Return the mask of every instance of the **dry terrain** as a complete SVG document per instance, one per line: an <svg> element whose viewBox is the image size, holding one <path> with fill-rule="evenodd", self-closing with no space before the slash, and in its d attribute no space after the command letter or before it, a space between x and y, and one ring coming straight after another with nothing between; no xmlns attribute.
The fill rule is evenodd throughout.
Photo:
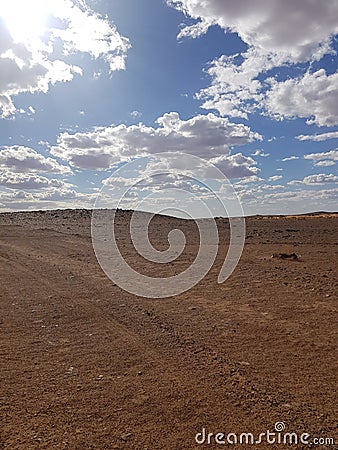
<svg viewBox="0 0 338 450"><path fill-rule="evenodd" d="M106 277L95 258L90 239L90 212L83 210L59 210L42 212L0 214L0 256L1 272L0 305L0 356L0 449L84 449L169 450L208 448L298 448L338 448L333 445L272 445L265 442L253 445L216 445L213 435L210 444L197 444L194 436L205 428L207 433L252 433L256 436L274 428L275 422L285 422L286 432L309 433L312 438L334 438L338 444L337 423L337 240L338 214L324 214L282 217L252 217L247 219L246 242L241 260L231 277L221 285L216 282L226 252L228 237L227 221L218 219L222 244L214 266L204 279L191 290L175 297L164 299L148 299L128 294ZM157 216L152 222L150 233L153 244L159 248L166 248L168 230L178 227L187 233L187 249L176 262L155 267L142 261L134 252L128 234L129 212L120 212L118 219L119 244L125 253L126 259L138 269L158 277L170 276L183 270L196 252L199 243L195 225L189 221ZM271 258L272 253L293 253L299 256L298 260Z"/></svg>

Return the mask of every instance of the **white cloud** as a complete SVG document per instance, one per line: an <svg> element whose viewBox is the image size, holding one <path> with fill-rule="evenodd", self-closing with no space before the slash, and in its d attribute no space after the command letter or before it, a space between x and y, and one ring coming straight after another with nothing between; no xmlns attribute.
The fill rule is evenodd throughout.
<svg viewBox="0 0 338 450"><path fill-rule="evenodd" d="M251 178L244 179L237 182L234 185L239 194L241 198L258 198L258 196L262 197L266 193L272 191L281 191L285 190L285 186L278 184L272 184L264 183L264 179L257 177L249 177ZM270 179L274 177L270 177L268 181L276 181Z"/></svg>
<svg viewBox="0 0 338 450"><path fill-rule="evenodd" d="M256 183L262 181L264 181L264 179L259 177L260 176L254 175L249 177L248 177L244 179L237 181L236 181L235 185L236 187L240 186L240 187L244 185L246 189L246 185L250 183Z"/></svg>
<svg viewBox="0 0 338 450"><path fill-rule="evenodd" d="M212 25L217 24L225 30L230 30L237 33L243 41L250 45L268 52L277 52L295 60L306 60L323 51L321 46L325 46L330 36L338 32L338 6L336 0L328 0L324 2L315 2L311 0L304 0L300 3L290 0L272 0L268 2L264 0L228 0L225 4L223 0L167 0L167 3L184 12L187 16L201 20L200 28L201 32L205 33L205 25ZM185 34L196 36L196 32L186 32L182 29L180 37Z"/></svg>
<svg viewBox="0 0 338 450"><path fill-rule="evenodd" d="M14 172L29 172L65 174L70 174L71 170L68 166L60 165L56 160L49 157L47 158L37 152L31 148L23 146L5 146L0 149L0 165L1 169L8 169Z"/></svg>
<svg viewBox="0 0 338 450"><path fill-rule="evenodd" d="M198 99L203 101L202 107L205 109L216 109L223 116L228 115L234 117L248 118L248 113L252 112L264 103L263 83L257 79L260 73L265 72L277 65L281 65L280 57L277 55L270 56L258 49L250 47L245 53L228 56L224 55L212 62L208 70L210 76L212 81L211 86L201 90L196 96Z"/></svg>
<svg viewBox="0 0 338 450"><path fill-rule="evenodd" d="M73 166L88 169L106 169L121 161L125 161L137 156L147 155L160 152L183 152L192 154L203 158L210 159L229 155L230 148L262 139L260 135L251 131L247 126L230 122L227 118L221 118L211 114L195 116L187 120L181 120L177 112L170 112L157 119L158 128L149 127L142 124L127 126L123 124L115 126L97 128L90 132L71 134L63 133L59 136L57 145L52 147L51 154L67 161ZM235 161L235 155L232 155L232 164L237 165L242 156Z"/></svg>
<svg viewBox="0 0 338 450"><path fill-rule="evenodd" d="M335 165L335 162L331 160L322 160L324 161L319 161L315 163L314 164L315 167L327 167Z"/></svg>
<svg viewBox="0 0 338 450"><path fill-rule="evenodd" d="M144 195L144 192L151 193L156 192L164 192L164 198L167 193L166 191L172 189L180 189L189 192L209 193L208 189L202 185L196 182L196 180L189 178L189 176L182 173L178 174L171 173L167 173L164 171L153 176L151 174L150 163L145 172L134 178L114 177L103 181L103 184L112 188L110 191L114 194L120 190L118 189L128 187L128 194L137 197Z"/></svg>
<svg viewBox="0 0 338 450"><path fill-rule="evenodd" d="M257 191L257 189L248 189L239 194L241 199L245 214L266 214L268 210L270 214L297 214L320 210L332 211L336 211L338 195L338 188L320 189L318 185L312 185L302 189L300 186L293 190L276 190L272 191L268 189Z"/></svg>
<svg viewBox="0 0 338 450"><path fill-rule="evenodd" d="M328 76L323 68L314 73L307 72L303 77L294 79L289 79L283 82L278 82L270 78L271 88L268 92L265 103L268 113L272 116L278 119L299 117L308 118L307 123L310 124L314 123L320 126L332 126L338 124L338 72Z"/></svg>
<svg viewBox="0 0 338 450"><path fill-rule="evenodd" d="M213 158L207 160L211 164L207 164L203 160L198 166L198 177L208 183L210 179L224 182L224 175L228 178L232 179L237 178L251 178L257 174L259 170L256 166L256 161L249 157L242 155L242 153L228 155L223 155ZM156 157L155 161L150 157L146 167L141 172L142 177L150 176L159 170L163 173L163 167L176 177L181 176L195 179L196 173L191 168L191 158L187 155L177 152L172 152L169 159L158 161ZM216 173L214 166L216 166L220 173Z"/></svg>
<svg viewBox="0 0 338 450"><path fill-rule="evenodd" d="M96 13L89 8L83 0L81 3L68 0L58 0L59 6L55 15L66 23L67 27L52 29L53 37L59 37L63 43L65 54L80 52L88 53L94 58L101 58L109 64L110 71L120 70L125 68L125 60L126 52L130 45L128 40L119 34L115 26L110 23L108 19L101 16Z"/></svg>
<svg viewBox="0 0 338 450"><path fill-rule="evenodd" d="M282 178L284 178L280 175L273 175L275 176L271 176L267 179L270 181L276 181Z"/></svg>
<svg viewBox="0 0 338 450"><path fill-rule="evenodd" d="M216 180L224 180L224 175L228 178L232 179L237 178L244 178L256 176L259 170L256 166L257 163L251 157L247 157L240 153L235 154L229 154L211 158L206 158L210 164L205 164L205 161L198 165L198 176L205 180L211 179ZM159 170L163 171L163 164L168 171L172 172L176 175L181 175L194 178L196 174L194 170L191 170L191 160L189 156L181 153L182 152L172 152L171 157L163 161L153 161L151 156L144 170L142 170L142 176L150 176ZM212 165L216 166L221 173L217 174L213 166Z"/></svg>
<svg viewBox="0 0 338 450"><path fill-rule="evenodd" d="M324 141L329 139L338 138L338 131L336 132L330 132L312 135L300 135L295 138L299 140L302 141L308 140L315 141Z"/></svg>
<svg viewBox="0 0 338 450"><path fill-rule="evenodd" d="M273 78L260 81L258 77L274 67L281 66L283 62L278 55L265 55L254 49L250 48L247 52L241 55L229 56L223 56L212 62L208 72L212 81L210 86L196 94L197 99L202 100L202 107L207 110L215 109L223 116L241 117L247 119L249 114L259 110L273 118L279 120L286 118L293 119L298 117L306 118L308 124L314 123L320 126L332 126L338 124L338 72L328 76L323 68L313 73L308 72L299 78L293 78L280 82Z"/></svg>
<svg viewBox="0 0 338 450"><path fill-rule="evenodd" d="M327 167L334 166L338 160L338 149L334 150L331 150L327 152L321 152L317 153L307 154L304 155L304 159L309 159L314 161L314 166L317 167Z"/></svg>
<svg viewBox="0 0 338 450"><path fill-rule="evenodd" d="M123 188L127 187L132 186L136 183L138 178L136 177L132 177L128 178L119 176L110 176L102 180L102 184L106 186L112 186L116 188Z"/></svg>
<svg viewBox="0 0 338 450"><path fill-rule="evenodd" d="M186 26L183 25L181 30L178 35L178 39L191 38L195 38L199 37L207 32L210 25L207 21L201 21L192 25Z"/></svg>
<svg viewBox="0 0 338 450"><path fill-rule="evenodd" d="M109 20L90 10L84 1L68 0L54 0L50 2L35 1L29 2L14 0L3 0L0 9L0 109L3 118L16 112L16 108L13 102L13 97L21 93L47 92L52 84L71 81L76 74L82 75L82 68L71 64L67 61L67 56L72 53L86 53L95 59L101 58L108 64L111 71L124 69L126 53L130 45L128 40L120 35L115 27ZM42 30L44 24L39 24L36 19L41 16L46 21L52 21L53 25L47 30ZM54 54L54 43L58 49L58 55Z"/></svg>
<svg viewBox="0 0 338 450"><path fill-rule="evenodd" d="M309 154L305 154L304 157L306 159L317 161L327 160L338 161L338 149L334 149L336 150L331 150L327 152L322 152Z"/></svg>
<svg viewBox="0 0 338 450"><path fill-rule="evenodd" d="M338 183L338 176L331 174L313 174L315 175L306 176L302 181L296 180L291 181L287 184L294 185L300 184L311 185L321 185L329 183Z"/></svg>
<svg viewBox="0 0 338 450"><path fill-rule="evenodd" d="M282 214L299 213L312 211L325 210L331 211L336 210L336 204L338 193L338 189L333 187L325 189L320 189L324 182L323 178L317 180L305 178L305 182L296 180L287 186L279 184L274 184L265 183L263 179L253 180L252 184L248 183L246 179L236 182L234 186L241 201L246 214ZM322 183L316 183L313 181L322 181ZM330 176L328 183L332 181Z"/></svg>
<svg viewBox="0 0 338 450"><path fill-rule="evenodd" d="M87 194L79 193L72 189L66 188L55 188L51 187L37 192L35 191L27 192L19 190L20 191L0 191L0 210L4 211L17 210L28 210L64 208L91 208L96 194Z"/></svg>
<svg viewBox="0 0 338 450"><path fill-rule="evenodd" d="M318 191L314 191L310 189L308 190L301 190L282 192L265 194L263 198L258 200L265 202L268 201L278 202L280 200L297 201L301 201L301 202L314 200L314 196L316 201L317 202L321 200L326 200L337 199L338 193L338 189L334 188L335 189L325 189ZM310 201L308 204L311 205Z"/></svg>
<svg viewBox="0 0 338 450"><path fill-rule="evenodd" d="M263 153L265 152L261 149L257 149L253 154L252 152L252 156L256 157L254 156L267 157L271 155L268 153Z"/></svg>
<svg viewBox="0 0 338 450"><path fill-rule="evenodd" d="M281 161L284 162L288 161L297 160L300 158L297 156L291 155L293 156L283 158Z"/></svg>
<svg viewBox="0 0 338 450"><path fill-rule="evenodd" d="M80 193L74 190L75 189L70 189L66 187L61 189L51 188L37 194L36 198L41 201L60 202L58 201L80 200L85 201L90 205L96 197L96 194L90 194Z"/></svg>
<svg viewBox="0 0 338 450"><path fill-rule="evenodd" d="M256 166L255 168L256 162L252 158L244 156L242 153L233 154L233 155L226 156L222 156L214 158L209 161L214 164L218 169L230 179L249 177L257 175L259 170Z"/></svg>
<svg viewBox="0 0 338 450"><path fill-rule="evenodd" d="M338 95L335 88L337 84L336 75L326 75L323 70L313 74L307 73L303 78L281 82L271 80L271 89L266 81L267 72L274 67L318 60L325 54L332 53L331 38L338 33L338 3L334 0L324 2L284 0L272 0L268 3L264 0L230 0L225 3L221 0L167 0L167 3L184 12L186 16L198 20L196 24L188 26L179 33L179 38L188 37L195 37L206 32L207 27L217 24L226 31L236 32L248 46L248 50L239 55L222 56L212 62L208 70L212 84L198 93L197 98L203 101L202 107L206 109L216 109L222 115L247 118L248 114L257 110L270 114L274 118L291 118L300 117L309 118L309 122L328 126L337 123L337 113Z"/></svg>
<svg viewBox="0 0 338 450"><path fill-rule="evenodd" d="M51 179L32 173L21 173L13 172L6 170L0 174L0 186L7 187L13 189L27 189L31 190L42 189L51 187L55 187L59 188L63 187L70 186L70 185L61 180L55 179Z"/></svg>

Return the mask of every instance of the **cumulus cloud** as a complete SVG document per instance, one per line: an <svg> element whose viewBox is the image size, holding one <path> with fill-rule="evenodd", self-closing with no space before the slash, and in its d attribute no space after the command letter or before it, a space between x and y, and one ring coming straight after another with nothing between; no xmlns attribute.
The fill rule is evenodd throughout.
<svg viewBox="0 0 338 450"><path fill-rule="evenodd" d="M239 178L246 178L255 176L260 171L256 166L257 162L250 157L245 156L241 153L223 155L212 158L208 158L208 164L205 163L205 157L197 166L198 177L205 181L212 179L215 180L224 180L224 175L228 178L232 179ZM194 178L196 174L195 170L191 170L191 161L189 155L185 155L180 152L172 152L169 158L159 162L156 157L154 161L151 156L148 159L147 165L142 172L142 176L150 176L159 170L163 171L163 167L176 177L179 176ZM214 165L220 172L216 173Z"/></svg>
<svg viewBox="0 0 338 450"><path fill-rule="evenodd" d="M303 77L287 80L281 83L271 78L271 89L268 91L265 103L268 113L278 119L299 117L308 118L307 123L312 124L314 123L319 126L332 126L338 124L338 72L328 76L323 68L314 73L307 72Z"/></svg>
<svg viewBox="0 0 338 450"><path fill-rule="evenodd" d="M90 206L96 197L96 194L91 194L81 193L69 188L65 187L61 189L59 188L51 188L37 194L35 194L35 198L41 201L45 202L47 201L52 202L69 201L73 201L73 205L79 207L74 201L78 201L85 202Z"/></svg>
<svg viewBox="0 0 338 450"><path fill-rule="evenodd" d="M295 61L303 61L323 54L323 47L327 47L330 36L338 32L338 6L336 0L328 0L324 2L318 2L311 0L305 0L298 2L291 0L272 0L268 2L264 0L230 0L226 2L220 0L167 0L167 3L184 12L187 16L199 20L199 26L191 27L188 32L183 29L180 33L180 37L187 35L191 37L199 36L196 31L205 32L205 26L218 25L225 30L230 30L237 33L241 39L249 45L267 52L281 54L286 59L291 59Z"/></svg>
<svg viewBox="0 0 338 450"><path fill-rule="evenodd" d="M307 154L304 155L304 158L316 161L330 160L334 161L338 161L338 149L334 149L336 150L331 150L326 152L322 152Z"/></svg>
<svg viewBox="0 0 338 450"><path fill-rule="evenodd" d="M295 138L298 140L303 141L309 140L314 141L324 141L330 139L338 138L338 131L336 132L331 132L318 134L310 135L299 135Z"/></svg>
<svg viewBox="0 0 338 450"><path fill-rule="evenodd" d="M157 119L157 127L150 127L142 124L127 126L123 124L115 126L97 128L90 132L70 134L62 133L58 138L57 145L51 148L51 154L67 161L73 166L88 169L106 169L119 162L128 160L137 156L147 155L160 152L184 152L208 159L229 155L230 148L246 144L263 138L257 133L253 133L246 125L232 123L226 118L221 118L210 113L206 115L198 115L186 120L181 120L177 112L171 112L165 114ZM239 164L241 156L235 161L233 154L233 164Z"/></svg>
<svg viewBox="0 0 338 450"><path fill-rule="evenodd" d="M336 209L338 194L338 188L322 188L318 185L298 185L292 191L290 187L287 191L282 187L279 189L271 190L264 186L260 189L246 189L239 193L245 213L246 214L266 214L267 208L271 214L279 214L282 212L289 214L297 214L320 210L335 211Z"/></svg>
<svg viewBox="0 0 338 450"><path fill-rule="evenodd" d="M212 62L208 72L212 81L210 86L201 90L196 94L196 98L203 101L202 106L206 110L215 109L223 116L239 117L248 119L248 114L259 111L277 120L285 119L306 118L308 124L315 124L319 126L332 126L338 124L338 72L328 76L323 68L313 73L309 71L304 75L297 78L292 78L285 81L278 81L274 78L267 78L263 81L257 78L274 67L282 65L279 55L262 55L255 49L249 49L245 54L232 56L223 56ZM237 62L244 58L242 63Z"/></svg>
<svg viewBox="0 0 338 450"><path fill-rule="evenodd" d="M47 158L42 155L31 148L23 146L5 146L0 149L0 166L2 170L8 169L14 172L52 173L59 174L70 174L71 172L70 167L59 164L55 159L49 157Z"/></svg>
<svg viewBox="0 0 338 450"><path fill-rule="evenodd" d="M310 189L304 189L302 190L290 191L284 192L280 192L265 194L263 199L259 199L260 201L267 202L271 201L275 203L281 200L305 202L304 205L311 205L311 202L314 198L314 191ZM334 188L335 189L330 189L316 190L315 193L316 203L322 200L336 200L338 196L338 189Z"/></svg>
<svg viewBox="0 0 338 450"><path fill-rule="evenodd" d="M336 1L318 2L311 0L296 2L292 0L273 0L269 2L262 0L225 1L221 0L167 0L167 2L190 18L196 19L197 23L182 29L178 37L197 37L206 32L208 27L217 24L226 31L235 32L249 48L240 55L222 56L212 61L208 70L211 80L211 85L197 93L197 98L203 101L202 107L206 109L216 109L221 115L246 118L248 114L258 110L275 118L290 118L301 117L308 118L309 122L327 126L337 123L337 114L338 94L335 88L337 84L337 74L327 76L324 70L314 74L308 73L303 77L284 81L270 80L270 87L266 80L270 69L300 62L310 62L321 59L324 54L333 53L331 45L332 37L338 33L338 5ZM295 98L289 106L287 100L292 99L295 93Z"/></svg>
<svg viewBox="0 0 338 450"><path fill-rule="evenodd" d="M52 179L32 173L21 173L13 172L6 170L0 174L0 186L7 187L13 189L27 189L31 190L42 189L50 187L55 187L59 188L67 186L71 186L70 185L61 180L56 179Z"/></svg>
<svg viewBox="0 0 338 450"><path fill-rule="evenodd" d="M232 193L221 171L222 171L230 178L239 178L248 176L259 171L255 167L255 161L240 154L209 159L210 164L198 160L192 169L191 156L173 152L169 158L162 158L154 155L150 155L143 159L143 163L139 165L133 163L122 168L123 177L118 172L109 178L103 181L104 187L101 206L110 207L112 199L120 202L119 207L130 209L139 209L153 211L157 202L161 209L178 206L177 202L179 197L181 206L186 212L191 211L191 205L198 199L208 203L211 209L216 205L215 201L217 197L226 198ZM220 173L215 173L215 168L212 164L217 164ZM196 204L196 214L201 214ZM127 177L123 170L127 170Z"/></svg>
<svg viewBox="0 0 338 450"><path fill-rule="evenodd" d="M264 86L258 77L262 72L266 72L275 66L281 64L279 55L268 55L255 48L249 48L245 53L228 56L224 55L219 58L212 61L207 71L212 81L210 86L201 90L196 94L196 98L203 101L202 106L205 109L215 109L223 116L228 115L234 117L248 118L248 114L253 112L262 106L265 98L263 91Z"/></svg>
<svg viewBox="0 0 338 450"><path fill-rule="evenodd" d="M322 152L309 154L305 154L304 157L305 159L309 159L314 161L313 165L316 167L327 167L334 166L338 160L338 150L333 150L326 152Z"/></svg>
<svg viewBox="0 0 338 450"><path fill-rule="evenodd" d="M87 53L94 59L102 58L108 65L110 71L124 69L126 53L130 45L128 40L119 34L115 26L106 18L101 16L90 9L84 1L70 0L55 0L51 2L36 1L32 2L20 2L17 6L14 0L3 0L0 15L0 109L3 118L16 112L16 108L13 102L13 97L21 93L47 92L51 85L60 82L67 82L72 80L74 76L82 74L82 68L67 62L67 58L70 54L79 53ZM42 17L45 22L53 23L48 30L38 29L37 17ZM20 7L20 11L13 9ZM16 20L16 26L12 25ZM55 49L58 48L57 55Z"/></svg>
<svg viewBox="0 0 338 450"><path fill-rule="evenodd" d="M246 214L266 214L268 210L270 214L291 213L297 213L322 210L336 210L336 204L338 193L338 189L332 186L333 181L336 185L337 181L332 180L330 175L328 181L324 183L323 173L320 179L314 179L305 177L305 181L295 180L287 186L273 183L270 184L261 179L253 180L253 183L248 183L246 179L241 180L234 185ZM331 186L324 187L331 182Z"/></svg>
<svg viewBox="0 0 338 450"><path fill-rule="evenodd" d="M153 176L152 177L148 170L148 175L143 174L139 177L132 178L116 177L112 177L103 181L104 186L109 186L110 192L114 195L118 192L118 196L122 192L121 188L128 188L127 195L136 198L144 197L146 193L163 192L163 198L165 201L165 196L170 193L166 191L180 189L189 192L208 193L208 189L186 175L162 172Z"/></svg>
<svg viewBox="0 0 338 450"><path fill-rule="evenodd" d="M12 190L0 191L0 210L15 210L40 209L63 208L67 207L76 208L91 207L95 196L92 194L87 194L79 193L72 189L66 188L54 188L52 187L41 191L33 191L27 192L20 190L16 191Z"/></svg>
<svg viewBox="0 0 338 450"><path fill-rule="evenodd" d="M255 176L258 174L259 170L256 166L256 162L250 157L246 157L241 153L231 155L227 156L221 156L210 160L218 169L230 179L241 178Z"/></svg>
<svg viewBox="0 0 338 450"><path fill-rule="evenodd" d="M300 181L298 180L294 180L289 182L290 185L302 184L309 185L322 185L330 183L338 183L338 176L337 176L333 174L316 174L304 177L304 179Z"/></svg>
<svg viewBox="0 0 338 450"><path fill-rule="evenodd" d="M246 188L246 184L247 185L250 183L256 183L262 181L264 181L264 179L256 175L254 175L249 177L235 182L235 186L243 186L243 188Z"/></svg>

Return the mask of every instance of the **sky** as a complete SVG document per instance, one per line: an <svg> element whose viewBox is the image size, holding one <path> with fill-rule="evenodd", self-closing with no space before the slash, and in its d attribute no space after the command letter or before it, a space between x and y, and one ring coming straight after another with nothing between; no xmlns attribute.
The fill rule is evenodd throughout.
<svg viewBox="0 0 338 450"><path fill-rule="evenodd" d="M119 205L124 208L136 208L141 201L150 210L155 203L157 212L180 199L190 203L189 194L197 201L209 201L211 193L204 185L211 187L214 198L229 194L224 187L228 179L246 214L294 214L315 211L337 211L338 183L337 165L338 157L338 0L295 0L82 0L0 0L0 211L66 208L92 208L95 203L110 208L128 190L128 194ZM185 154L201 158L199 173ZM214 215L223 215L213 200L210 205ZM215 165L223 175L206 170L209 163Z"/></svg>

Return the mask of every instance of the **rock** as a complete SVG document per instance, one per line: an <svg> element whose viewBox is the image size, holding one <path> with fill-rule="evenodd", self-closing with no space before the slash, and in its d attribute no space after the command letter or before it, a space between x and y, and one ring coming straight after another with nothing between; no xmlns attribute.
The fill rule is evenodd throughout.
<svg viewBox="0 0 338 450"><path fill-rule="evenodd" d="M132 433L125 433L121 435L121 439L124 441L126 441L130 439L133 435Z"/></svg>
<svg viewBox="0 0 338 450"><path fill-rule="evenodd" d="M298 260L299 258L297 254L295 253L289 253L291 254L283 253L273 253L271 257L271 258L286 259Z"/></svg>

